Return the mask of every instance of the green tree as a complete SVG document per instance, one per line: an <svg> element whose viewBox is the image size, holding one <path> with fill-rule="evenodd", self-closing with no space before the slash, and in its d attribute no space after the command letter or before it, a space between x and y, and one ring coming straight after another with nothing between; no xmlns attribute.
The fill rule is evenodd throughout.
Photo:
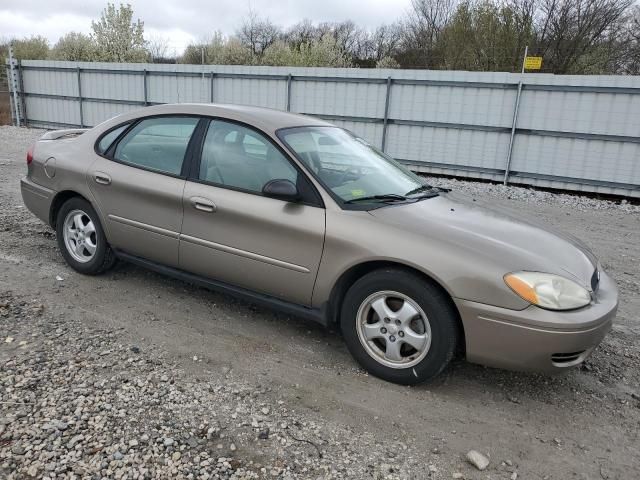
<svg viewBox="0 0 640 480"><path fill-rule="evenodd" d="M302 59L300 65L312 67L349 67L353 65L344 50L340 48L336 39L331 34L326 34L318 41L301 45L300 52Z"/></svg>
<svg viewBox="0 0 640 480"><path fill-rule="evenodd" d="M249 49L236 37L230 37L225 44L218 61L215 63L231 65L251 65L255 63L255 58Z"/></svg>
<svg viewBox="0 0 640 480"><path fill-rule="evenodd" d="M201 64L204 59L204 64L235 65L250 65L254 63L255 58L252 54L250 49L246 46L236 37L226 38L219 32L215 32L208 41L189 45L180 59L180 63L191 64Z"/></svg>
<svg viewBox="0 0 640 480"><path fill-rule="evenodd" d="M144 35L144 23L139 19L133 22L133 10L130 4L121 4L117 9L114 4L108 3L101 16L100 20L92 22L91 27L93 31L92 38L97 43L99 59L103 61L122 62L145 62L148 57Z"/></svg>
<svg viewBox="0 0 640 480"><path fill-rule="evenodd" d="M488 0L484 0L478 3L467 1L459 5L448 23L443 29L439 38L439 48L443 56L443 68L454 69L488 71L513 71L517 69L521 58L524 47L520 45L521 32L514 10L507 5L499 5Z"/></svg>
<svg viewBox="0 0 640 480"><path fill-rule="evenodd" d="M276 41L265 50L261 59L261 64L275 66L299 66L302 59L299 50L296 50L283 41Z"/></svg>
<svg viewBox="0 0 640 480"><path fill-rule="evenodd" d="M387 69L395 69L400 68L400 64L392 57L388 56L385 56L376 62L376 68Z"/></svg>
<svg viewBox="0 0 640 480"><path fill-rule="evenodd" d="M12 41L13 45L13 52L16 59L23 60L42 60L47 58L49 53L49 44L47 39L41 36L34 36ZM7 56L8 54L8 48L7 50Z"/></svg>
<svg viewBox="0 0 640 480"><path fill-rule="evenodd" d="M198 43L196 44L189 44L186 48L179 60L179 63L188 64L202 64L202 53L203 49L206 49L207 45L203 43ZM205 63L209 63L206 60Z"/></svg>
<svg viewBox="0 0 640 480"><path fill-rule="evenodd" d="M96 61L99 57L98 47L90 36L76 32L70 32L60 38L50 53L50 58L55 60L78 61Z"/></svg>

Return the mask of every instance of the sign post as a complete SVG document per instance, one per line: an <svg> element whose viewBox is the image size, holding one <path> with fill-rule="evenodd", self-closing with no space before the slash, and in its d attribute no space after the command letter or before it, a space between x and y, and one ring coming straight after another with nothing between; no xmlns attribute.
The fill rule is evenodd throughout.
<svg viewBox="0 0 640 480"><path fill-rule="evenodd" d="M542 57L536 56L528 56L528 46L526 46L523 59L520 79L518 83L516 99L514 110L508 153L503 182L504 186L508 184L509 174L515 136L518 115L523 83L523 76L526 70L540 70L542 63Z"/></svg>

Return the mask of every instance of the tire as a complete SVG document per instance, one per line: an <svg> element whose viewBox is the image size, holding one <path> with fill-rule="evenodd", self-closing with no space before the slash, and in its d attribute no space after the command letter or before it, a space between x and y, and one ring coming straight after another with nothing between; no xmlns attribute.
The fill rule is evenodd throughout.
<svg viewBox="0 0 640 480"><path fill-rule="evenodd" d="M349 350L358 363L372 375L391 382L406 385L416 384L430 380L442 372L456 352L460 336L457 312L449 296L437 286L416 274L400 269L389 268L374 271L358 279L348 291L342 304L340 322L342 332ZM388 319L381 318L379 312Z"/></svg>
<svg viewBox="0 0 640 480"><path fill-rule="evenodd" d="M116 257L107 241L98 216L90 203L80 197L73 197L65 202L60 208L56 216L56 230L58 245L65 260L72 268L80 273L88 275L98 275L113 267L116 262ZM78 217L82 227L78 229ZM74 250L73 245L78 245Z"/></svg>

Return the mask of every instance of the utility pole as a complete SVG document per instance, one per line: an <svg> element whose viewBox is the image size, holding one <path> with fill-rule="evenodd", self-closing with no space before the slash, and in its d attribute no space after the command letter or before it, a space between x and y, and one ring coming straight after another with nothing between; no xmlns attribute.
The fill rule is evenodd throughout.
<svg viewBox="0 0 640 480"><path fill-rule="evenodd" d="M17 65L17 61L14 56L13 49L13 44L9 42L9 55L10 75L9 82L13 98L13 102L14 110L15 114L16 126L21 126L20 111L20 99L18 95L19 87L20 83L19 79L19 75Z"/></svg>

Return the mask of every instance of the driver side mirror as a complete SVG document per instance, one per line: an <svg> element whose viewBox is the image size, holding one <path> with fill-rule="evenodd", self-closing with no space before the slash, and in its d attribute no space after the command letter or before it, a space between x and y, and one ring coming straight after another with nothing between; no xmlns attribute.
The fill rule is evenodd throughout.
<svg viewBox="0 0 640 480"><path fill-rule="evenodd" d="M265 196L291 202L295 202L299 200L300 196L297 188L295 184L289 180L285 179L274 179L266 183L261 191Z"/></svg>

